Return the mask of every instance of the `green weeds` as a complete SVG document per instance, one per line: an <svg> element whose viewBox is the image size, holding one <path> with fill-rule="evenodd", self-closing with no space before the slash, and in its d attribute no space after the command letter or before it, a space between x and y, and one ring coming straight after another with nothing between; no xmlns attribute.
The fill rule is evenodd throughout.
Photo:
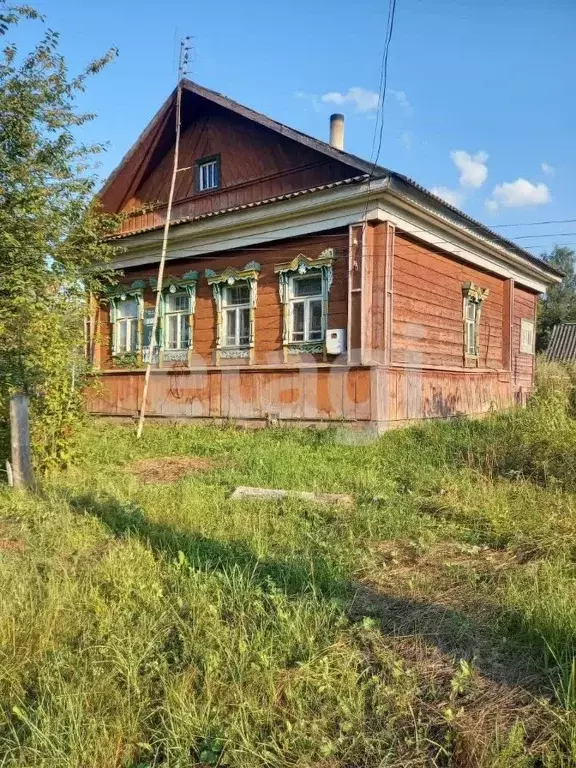
<svg viewBox="0 0 576 768"><path fill-rule="evenodd" d="M477 421L459 420L390 433L373 442L350 444L339 431L274 429L252 432L229 428L148 425L142 442L136 443L133 429L94 423L85 431L78 465L48 476L36 497L0 489L0 765L69 768L176 768L192 766L320 766L324 768L388 766L568 766L576 764L575 666L576 606L576 423L571 417L571 381L556 370L544 377L529 408ZM321 507L289 499L281 502L230 502L230 490L237 484L349 493L356 498L356 508ZM215 459L171 482L146 484L129 471L132 461L172 457Z"/></svg>

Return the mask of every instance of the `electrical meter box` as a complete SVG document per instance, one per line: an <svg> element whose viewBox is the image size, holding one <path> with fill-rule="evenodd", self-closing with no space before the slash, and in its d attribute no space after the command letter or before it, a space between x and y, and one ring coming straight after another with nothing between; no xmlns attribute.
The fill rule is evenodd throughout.
<svg viewBox="0 0 576 768"><path fill-rule="evenodd" d="M326 340L326 353L330 355L338 355L344 353L346 350L346 329L331 329L327 331Z"/></svg>

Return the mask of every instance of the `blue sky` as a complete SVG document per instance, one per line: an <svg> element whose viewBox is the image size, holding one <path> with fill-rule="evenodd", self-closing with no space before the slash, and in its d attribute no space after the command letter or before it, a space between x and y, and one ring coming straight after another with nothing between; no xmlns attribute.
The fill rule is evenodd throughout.
<svg viewBox="0 0 576 768"><path fill-rule="evenodd" d="M576 6L575 0L397 0L395 28L390 50L387 100L384 106L384 134L379 162L445 195L473 217L502 230L536 255L556 242L576 246L576 221L534 227L526 223L576 218L576 101L574 97ZM174 86L178 40L192 34L194 47L190 78L316 137L327 139L329 113L342 110L346 117L346 150L370 159L376 123L375 112L388 5L386 0L293 0L286 2L254 0L193 3L182 0L31 0L61 35L61 48L74 72L114 44L121 50L118 60L90 83L81 106L99 114L83 138L110 143L101 168L103 177L114 168ZM38 24L26 23L17 35L23 47L30 46L41 30Z"/></svg>

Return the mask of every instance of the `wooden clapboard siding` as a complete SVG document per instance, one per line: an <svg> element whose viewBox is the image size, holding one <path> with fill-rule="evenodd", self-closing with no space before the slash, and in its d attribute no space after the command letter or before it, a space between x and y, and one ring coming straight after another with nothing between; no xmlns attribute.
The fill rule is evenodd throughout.
<svg viewBox="0 0 576 768"><path fill-rule="evenodd" d="M512 371L516 388L528 392L533 388L534 367L535 361L534 355L520 352L520 328L522 319L536 320L537 295L516 285L514 289L512 336Z"/></svg>
<svg viewBox="0 0 576 768"><path fill-rule="evenodd" d="M237 250L229 253L220 253L197 259L187 259L168 263L165 275L166 281L170 276L180 277L191 269L199 271L193 339L194 354L198 364L208 365L212 363L216 337L216 316L212 290L204 276L204 269L221 270L228 266L243 267L252 259L263 265L258 281L257 306L255 312L255 363L278 363L283 360L282 345L282 332L283 314L279 294L279 280L273 269L276 264L289 261L301 253L311 258L317 257L325 248L334 248L337 256L334 266L334 278L330 293L328 323L328 328L347 328L347 309L348 233L346 228L314 236L281 241L258 248ZM100 359L103 369L113 364L111 357L111 328L108 310L102 309L100 313ZM122 280L128 284L137 279L148 279L157 277L157 265L148 266L126 270ZM146 289L144 297L146 310L154 307L155 295L151 289ZM294 363L300 360L300 356L291 356ZM223 361L223 364L233 364L240 361Z"/></svg>
<svg viewBox="0 0 576 768"><path fill-rule="evenodd" d="M444 418L462 414L481 414L508 406L512 399L510 385L505 377L489 371L462 370L461 372L436 370L418 370L410 368L401 369L396 368L388 371L384 386L387 392L387 404L386 420L391 423L430 418Z"/></svg>
<svg viewBox="0 0 576 768"><path fill-rule="evenodd" d="M319 367L263 370L258 368L156 371L151 375L146 414L152 416L174 418L212 418L262 422L271 417L286 421L337 421L370 422L371 384L370 369L361 367L327 366ZM132 417L137 416L143 381L143 371L120 372L101 374L99 386L88 394L88 406L92 413L109 416Z"/></svg>
<svg viewBox="0 0 576 768"><path fill-rule="evenodd" d="M358 171L343 163L337 161L217 105L196 101L195 106L188 105L184 112L184 129L181 137L179 166L183 169L177 176L172 219L199 215L261 200L327 183L338 181L358 175ZM138 187L122 205L122 210L129 212L151 203L156 204L157 208L129 217L123 224L122 231L127 232L161 224L165 221L166 207L173 163L173 146L168 142L160 148ZM215 155L220 157L220 184L219 189L197 193L195 186L195 165L198 160Z"/></svg>
<svg viewBox="0 0 576 768"><path fill-rule="evenodd" d="M393 277L394 311L392 341L392 362L442 366L465 366L464 354L463 301L462 287L464 282L471 281L483 288L489 288L489 294L482 307L478 368L501 369L503 364L503 318L504 280L496 276L476 269L446 254L433 250L402 234L396 233Z"/></svg>

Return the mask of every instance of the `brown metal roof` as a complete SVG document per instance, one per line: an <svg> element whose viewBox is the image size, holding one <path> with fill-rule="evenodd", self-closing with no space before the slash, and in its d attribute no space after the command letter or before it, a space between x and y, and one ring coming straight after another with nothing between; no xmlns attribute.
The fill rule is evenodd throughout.
<svg viewBox="0 0 576 768"><path fill-rule="evenodd" d="M555 278L562 277L562 273L547 263L438 197L408 177L333 147L328 143L310 136L272 119L221 94L184 78L181 83L184 90L197 95L280 134L360 171L364 176L355 176L343 181L303 190L234 208L225 209L211 213L174 220L173 224L188 223L213 216L259 206L356 181L389 177L394 190L407 197L425 202L445 218L473 230L500 246L508 249ZM136 175L141 174L144 166L144 157L153 149L170 118L176 99L176 88L109 178L99 194L106 208L114 181L118 179L121 172L130 162ZM165 225L161 224L114 236L120 238L160 228Z"/></svg>
<svg viewBox="0 0 576 768"><path fill-rule="evenodd" d="M564 323L554 326L548 346L546 355L547 361L570 362L576 362L576 323Z"/></svg>
<svg viewBox="0 0 576 768"><path fill-rule="evenodd" d="M346 179L292 192L261 200L236 206L196 215L191 215L171 220L171 226L180 225L240 211L260 207L274 203L339 187L354 184L368 180L369 176L366 174ZM160 223L135 230L132 230L107 237L106 240L113 240L125 238L130 236L160 229L164 227L164 223Z"/></svg>

